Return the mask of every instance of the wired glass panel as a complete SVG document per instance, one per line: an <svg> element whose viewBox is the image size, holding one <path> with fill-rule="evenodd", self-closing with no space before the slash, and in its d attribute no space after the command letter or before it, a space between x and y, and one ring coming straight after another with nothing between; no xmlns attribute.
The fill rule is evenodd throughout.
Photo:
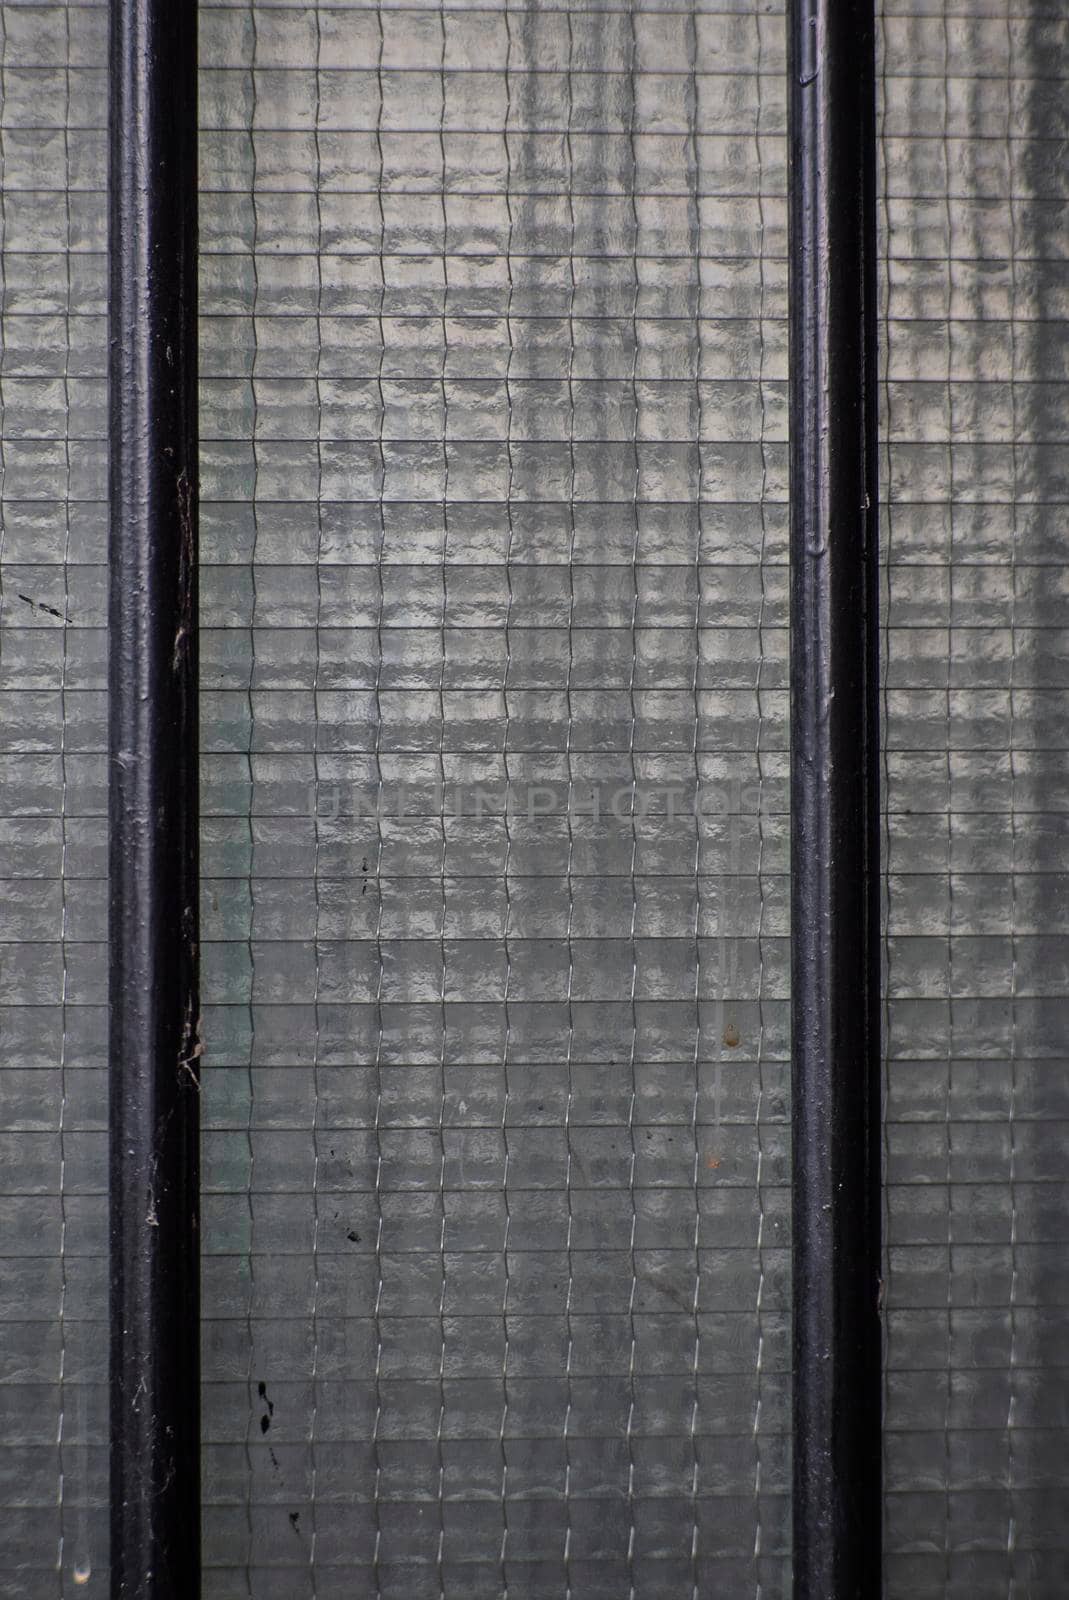
<svg viewBox="0 0 1069 1600"><path fill-rule="evenodd" d="M106 9L102 4L0 4L0 931L0 1218L0 1409L4 1446L0 1456L0 1586L9 1600L45 1600L74 1594L103 1597L107 1592L106 1321L106 525L106 86Z"/></svg>
<svg viewBox="0 0 1069 1600"><path fill-rule="evenodd" d="M779 11L201 6L206 1594L548 1597L788 1594L785 220L783 26ZM885 563L887 1533L889 1595L1056 1597L1069 1582L1064 1526L1064 87L1068 28L1056 6L994 2L885 6L881 41L882 554ZM93 4L0 5L3 355L0 363L0 1149L4 1170L4 1593L36 1599L105 1592L105 7Z"/></svg>
<svg viewBox="0 0 1069 1600"><path fill-rule="evenodd" d="M1027 0L1008 11L996 0L900 1L884 8L882 66L883 553L885 564L887 1195L886 1543L888 1596L1053 1599L1067 1592L1066 1169L1067 1132L1066 701L1067 472L1066 319L1068 304L1065 147L1069 36L1062 6Z"/></svg>
<svg viewBox="0 0 1069 1600"><path fill-rule="evenodd" d="M789 1499L784 25L779 10L323 5L202 5L202 306L206 1594L599 1598L787 1594Z"/></svg>

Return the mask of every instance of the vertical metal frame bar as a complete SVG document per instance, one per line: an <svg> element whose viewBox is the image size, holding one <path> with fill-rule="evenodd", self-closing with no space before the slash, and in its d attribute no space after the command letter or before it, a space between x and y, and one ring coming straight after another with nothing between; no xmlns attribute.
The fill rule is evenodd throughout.
<svg viewBox="0 0 1069 1600"><path fill-rule="evenodd" d="M794 1592L797 1600L874 1600L881 1587L880 1198L878 711L878 595L874 0L790 0L790 270L793 1219L794 1493Z"/></svg>
<svg viewBox="0 0 1069 1600"><path fill-rule="evenodd" d="M197 709L196 0L111 0L109 291L110 343L109 743L110 957L111 1594L124 1600L195 1600L200 1585L198 1140L199 1098Z"/></svg>

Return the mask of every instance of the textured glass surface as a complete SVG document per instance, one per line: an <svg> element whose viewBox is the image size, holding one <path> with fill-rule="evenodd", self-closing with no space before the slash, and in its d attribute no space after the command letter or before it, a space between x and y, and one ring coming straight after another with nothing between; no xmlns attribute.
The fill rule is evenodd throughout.
<svg viewBox="0 0 1069 1600"><path fill-rule="evenodd" d="M687 1600L789 1594L784 57L779 10L201 6L205 1061L205 1593L212 1599ZM1066 22L1049 0L893 0L881 36L882 526L885 569L888 1596L1060 1600L1069 1590L1066 1381ZM105 473L105 6L0 3L0 1589L15 1600L106 1593L104 820Z"/></svg>
<svg viewBox="0 0 1069 1600"><path fill-rule="evenodd" d="M8 1600L49 1600L60 1595L106 1595L106 1553L105 974L105 541L106 537L104 181L106 14L104 6L0 4L0 805L0 1476L0 1590Z"/></svg>
<svg viewBox="0 0 1069 1600"><path fill-rule="evenodd" d="M997 0L940 6L899 0L883 20L883 222L885 238L884 543L888 587L886 651L888 1167L887 1532L889 1596L1054 1600L1069 1592L1069 1387L1066 1380L1066 1120L1069 1113L1067 966L1067 636L1069 425L1066 403L1069 238L1065 154L1069 31L1060 5L1018 4L1008 18Z"/></svg>
<svg viewBox="0 0 1069 1600"><path fill-rule="evenodd" d="M323 5L202 7L202 207L205 1001L205 1511L208 1596L654 1600L788 1592L787 1067L784 32L779 12Z"/></svg>

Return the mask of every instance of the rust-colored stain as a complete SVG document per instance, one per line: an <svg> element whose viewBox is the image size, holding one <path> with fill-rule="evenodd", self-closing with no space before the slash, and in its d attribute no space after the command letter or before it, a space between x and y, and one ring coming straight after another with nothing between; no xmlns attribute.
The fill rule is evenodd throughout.
<svg viewBox="0 0 1069 1600"><path fill-rule="evenodd" d="M730 1048L734 1048L738 1046L740 1042L740 1034L738 1029L733 1023L729 1023L725 1028L723 1034L723 1042L726 1047Z"/></svg>
<svg viewBox="0 0 1069 1600"><path fill-rule="evenodd" d="M721 1164L721 1158L711 1155L706 1158L706 1167L711 1170L717 1169Z"/></svg>

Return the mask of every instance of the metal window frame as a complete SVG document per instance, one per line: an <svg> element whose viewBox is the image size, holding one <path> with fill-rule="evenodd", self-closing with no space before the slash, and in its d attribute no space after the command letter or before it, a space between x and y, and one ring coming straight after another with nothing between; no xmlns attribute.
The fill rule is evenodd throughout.
<svg viewBox="0 0 1069 1600"><path fill-rule="evenodd" d="M200 1589L198 808L197 501L197 0L111 0L109 187L109 981L111 1593L116 1600L194 1600Z"/></svg>
<svg viewBox="0 0 1069 1600"><path fill-rule="evenodd" d="M791 0L789 11L789 146L791 919L793 1346L793 1561L795 1600L871 1600L881 1592L880 1038L879 801L875 20L873 0Z"/></svg>
<svg viewBox="0 0 1069 1600"><path fill-rule="evenodd" d="M200 1593L196 0L110 0L110 609L109 608L111 1591L116 1600L192 1600ZM791 847L792 846L794 1590L797 1600L872 1600L881 1591L875 77L873 0L790 0Z"/></svg>

